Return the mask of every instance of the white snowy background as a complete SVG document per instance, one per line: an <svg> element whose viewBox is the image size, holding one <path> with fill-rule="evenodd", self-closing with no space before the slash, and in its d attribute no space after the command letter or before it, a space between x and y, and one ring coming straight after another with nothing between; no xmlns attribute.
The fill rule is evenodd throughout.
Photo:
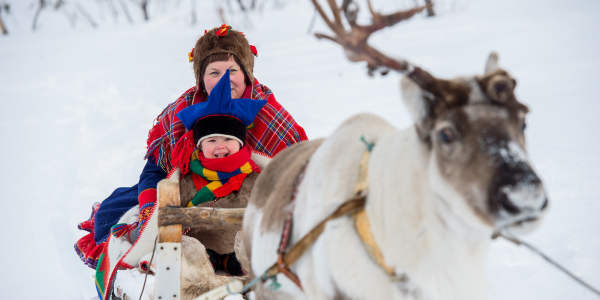
<svg viewBox="0 0 600 300"><path fill-rule="evenodd" d="M93 299L96 294L93 283L93 271L82 264L72 246L82 234L75 225L88 217L92 203L104 199L115 187L133 185L143 165L147 133L156 115L195 82L187 54L204 30L221 24L212 1L198 1L199 24L190 27L186 7L172 8L147 22L105 22L94 30L81 21L74 30L58 13L41 15L37 32L30 32L30 18L17 18L19 11L33 15L29 1L16 1L12 16L4 16L12 35L0 37L0 161L2 166L0 212L0 299ZM551 196L551 210L539 230L525 238L596 286L600 288L600 174L600 97L600 1L433 0L439 4L436 18L420 16L374 35L371 42L387 53L406 58L442 78L480 73L490 50L499 51L501 64L518 79L517 96L533 110L528 119L527 137L530 155ZM311 139L327 135L348 116L361 112L376 112L399 127L409 126L408 115L401 102L397 74L368 78L364 65L349 63L338 46L326 41L318 41L307 31L314 12L309 1L289 0L284 6L249 15L227 15L234 28L244 31L259 52L255 69L256 77L273 89L278 99L304 127ZM502 241L494 241L489 258L490 299L598 299L528 251ZM411 5L413 1L375 0L376 9L388 12ZM312 31L328 32L322 22L317 21Z"/></svg>

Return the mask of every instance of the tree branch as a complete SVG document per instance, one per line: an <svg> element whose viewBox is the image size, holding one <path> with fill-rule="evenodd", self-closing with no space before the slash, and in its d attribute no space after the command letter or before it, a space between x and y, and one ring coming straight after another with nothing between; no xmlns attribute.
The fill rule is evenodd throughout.
<svg viewBox="0 0 600 300"><path fill-rule="evenodd" d="M119 5L120 3L121 8L127 19L130 24L133 24L133 20L126 5L123 1L124 0L119 0Z"/></svg>
<svg viewBox="0 0 600 300"><path fill-rule="evenodd" d="M140 4L140 6L142 10L145 22L149 20L149 16L147 8L148 4L148 0L142 0Z"/></svg>
<svg viewBox="0 0 600 300"><path fill-rule="evenodd" d="M95 28L97 27L97 23L93 20L92 16L79 4L81 3L76 3L76 6L79 11L88 21L93 28Z"/></svg>
<svg viewBox="0 0 600 300"><path fill-rule="evenodd" d="M0 32L4 35L8 35L8 30L7 30L2 18L2 11L4 8L5 7L0 7Z"/></svg>
<svg viewBox="0 0 600 300"><path fill-rule="evenodd" d="M39 0L37 9L34 15L32 26L32 30L35 31L37 28L37 22L40 15L41 11L45 8L46 4L45 0Z"/></svg>
<svg viewBox="0 0 600 300"><path fill-rule="evenodd" d="M433 7L434 5L432 0L425 0L426 5L427 9L427 15L428 17L432 17L436 15L435 14Z"/></svg>

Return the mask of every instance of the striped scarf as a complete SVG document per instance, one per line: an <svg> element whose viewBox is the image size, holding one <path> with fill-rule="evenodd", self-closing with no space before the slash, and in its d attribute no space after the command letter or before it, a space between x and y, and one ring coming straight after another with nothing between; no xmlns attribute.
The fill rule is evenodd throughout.
<svg viewBox="0 0 600 300"><path fill-rule="evenodd" d="M226 196L235 191L239 191L245 178L252 172L260 172L259 168L251 159L251 151L249 147L245 146L238 152L232 155L222 158L210 159L205 158L202 152L196 150L192 155L189 167L192 172L192 178L197 191L194 197L187 205L189 207L194 206L211 201L216 198L220 198Z"/></svg>

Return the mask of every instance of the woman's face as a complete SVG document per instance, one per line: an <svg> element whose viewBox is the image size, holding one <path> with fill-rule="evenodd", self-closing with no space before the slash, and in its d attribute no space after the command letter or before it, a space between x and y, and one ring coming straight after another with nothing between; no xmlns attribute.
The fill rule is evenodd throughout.
<svg viewBox="0 0 600 300"><path fill-rule="evenodd" d="M205 157L210 159L213 158L219 158L226 157L233 154L238 152L240 149L240 143L236 140L232 138L225 136L213 136L207 138L200 141L200 148Z"/></svg>
<svg viewBox="0 0 600 300"><path fill-rule="evenodd" d="M203 76L203 81L207 94L210 94L212 90L226 71L226 70L230 70L231 91L231 95L234 100L240 98L246 88L245 77L244 73L239 65L235 61L231 55L227 61L217 61L209 63L207 66Z"/></svg>

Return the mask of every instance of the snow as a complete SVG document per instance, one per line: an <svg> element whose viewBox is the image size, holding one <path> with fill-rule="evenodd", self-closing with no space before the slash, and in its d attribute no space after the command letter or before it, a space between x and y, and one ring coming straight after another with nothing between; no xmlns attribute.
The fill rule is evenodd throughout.
<svg viewBox="0 0 600 300"><path fill-rule="evenodd" d="M187 53L203 30L221 24L215 13L202 16L200 24L190 27L183 5L147 23L105 22L94 30L81 21L73 31L63 19L49 14L40 19L40 31L29 32L29 18L12 17L6 20L12 35L0 38L0 129L3 145L0 149L1 162L7 171L0 175L4 197L0 202L1 238L5 245L1 250L0 299L94 299L93 270L84 266L73 251L73 244L82 234L75 225L87 217L93 202L100 201L117 187L134 184L142 167L147 131L164 106L194 84L191 65L187 61ZM600 202L595 189L600 181L600 144L597 131L600 127L598 93L600 6L598 1L439 0L440 15L432 19L420 16L374 35L371 43L387 53L406 58L443 78L482 72L488 52L495 50L500 54L500 63L518 79L517 96L531 108L527 127L528 153L545 183L551 202L551 210L538 230L525 238L595 286L600 288L600 241L598 237ZM307 32L313 12L309 1L295 0L277 9L245 17L238 15L229 16L234 28L241 28L259 51L255 69L256 76L273 89L278 99L304 127L311 138L327 135L346 118L358 112L375 112L399 127L409 126L409 116L400 99L398 75L369 78L363 65L348 62L338 46L330 42L317 40ZM593 295L528 251L503 241L496 241L491 248L488 273L492 287L490 299L596 299ZM407 6L414 1L374 1L378 9L390 10ZM215 12L212 1L200 1L197 10ZM329 32L318 20L313 31ZM23 0L13 11L28 9Z"/></svg>

